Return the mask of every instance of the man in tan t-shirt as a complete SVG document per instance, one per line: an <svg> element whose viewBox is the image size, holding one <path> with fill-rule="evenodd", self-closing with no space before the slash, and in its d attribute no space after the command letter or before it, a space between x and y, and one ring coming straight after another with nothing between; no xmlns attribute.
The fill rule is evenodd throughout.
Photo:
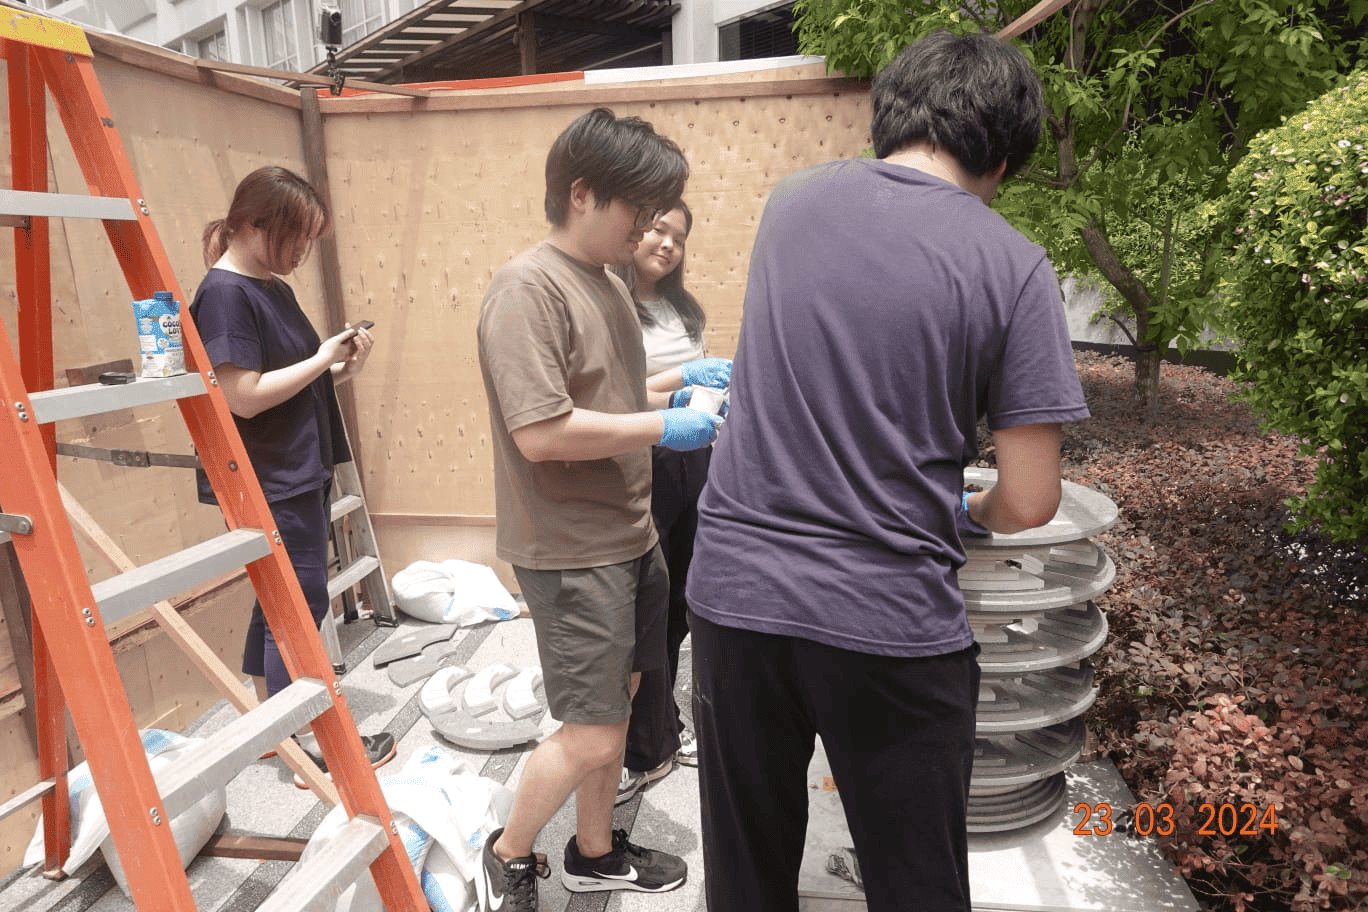
<svg viewBox="0 0 1368 912"><path fill-rule="evenodd" d="M552 227L547 240L516 256L496 273L485 296L479 323L479 348L495 447L498 556L512 564L534 622L550 711L563 726L533 751L524 770L508 825L485 842L483 890L486 909L535 912L538 867L533 850L536 835L574 792L578 827L566 847L562 882L573 892L626 889L658 893L682 885L688 870L680 857L635 846L611 826L633 690L639 673L664 666L668 578L650 513L651 444L688 451L713 442L720 419L699 410L668 407L673 393L648 393L640 326L626 287L603 267L629 259L647 226L679 200L689 171L680 149L638 118L620 118L600 107L576 119L556 140L547 156L546 211ZM726 386L731 362L707 358L681 367L677 385Z"/></svg>

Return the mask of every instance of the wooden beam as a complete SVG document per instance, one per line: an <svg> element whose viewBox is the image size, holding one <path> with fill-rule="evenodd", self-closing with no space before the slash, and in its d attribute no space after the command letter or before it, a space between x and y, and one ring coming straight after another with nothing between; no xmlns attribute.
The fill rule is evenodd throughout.
<svg viewBox="0 0 1368 912"><path fill-rule="evenodd" d="M215 833L197 853L202 856L272 861L298 862L307 843L308 839L289 837L275 837L247 834Z"/></svg>
<svg viewBox="0 0 1368 912"><path fill-rule="evenodd" d="M312 88L304 87L301 91L301 132L307 178L330 212L334 212L331 199L323 123L319 106L319 93ZM340 275L340 260L336 237L336 220L333 230L318 241L318 251L324 282L324 301L328 324L328 335L335 335L343 331L347 318ZM337 389L339 404L350 439L360 440L358 420L352 384L341 384ZM359 453L353 452L352 457L360 470Z"/></svg>
<svg viewBox="0 0 1368 912"><path fill-rule="evenodd" d="M517 18L518 43L520 58L520 73L525 76L537 74L537 43L534 13L529 12L521 15Z"/></svg>
<svg viewBox="0 0 1368 912"><path fill-rule="evenodd" d="M260 83L256 79L274 80L325 87L333 85L332 78L320 74L300 73L189 57L145 46L127 39L92 32L88 34L93 51L100 55L109 57L182 80L212 84L242 94L250 94L279 103L298 103L295 92L282 86ZM415 97L427 97L430 93L424 90L349 79L348 86L361 90ZM255 86L267 91L243 91L248 86ZM251 80L233 77L256 77Z"/></svg>
<svg viewBox="0 0 1368 912"><path fill-rule="evenodd" d="M531 107L579 106L770 97L799 97L813 95L864 94L868 92L868 80L840 77L805 77L797 79L782 79L727 83L706 83L596 86L532 92L485 91L436 95L422 104L422 110L433 111L512 109ZM320 107L325 116L340 114L366 114L414 111L417 105L407 99L357 96L352 98L320 99Z"/></svg>
<svg viewBox="0 0 1368 912"><path fill-rule="evenodd" d="M997 37L1003 40L1009 40L1022 34L1073 1L1071 0L1042 0L1031 9L997 33Z"/></svg>
<svg viewBox="0 0 1368 912"><path fill-rule="evenodd" d="M13 657L24 701L29 710L24 716L24 721L35 752L39 749L34 709L36 705L30 597L14 547L7 534L0 532L0 606L8 632Z"/></svg>

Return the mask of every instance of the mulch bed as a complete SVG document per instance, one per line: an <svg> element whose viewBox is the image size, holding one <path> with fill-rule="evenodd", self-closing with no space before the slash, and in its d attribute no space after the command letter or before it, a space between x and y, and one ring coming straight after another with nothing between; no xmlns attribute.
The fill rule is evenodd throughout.
<svg viewBox="0 0 1368 912"><path fill-rule="evenodd" d="M1208 910L1358 909L1368 906L1368 564L1363 549L1285 533L1283 502L1313 479L1315 457L1298 455L1297 441L1263 430L1248 407L1231 399L1234 383L1199 366L1163 365L1160 417L1146 421L1133 395L1133 363L1126 358L1079 351L1076 360L1093 418L1065 428L1064 477L1107 494L1121 508L1118 524L1094 539L1109 550L1118 568L1114 587L1098 601L1109 617L1110 640L1095 657L1100 698L1088 716L1097 748L1113 759L1139 801L1168 802L1179 810L1175 833L1157 839ZM1265 826L1241 833L1206 835L1201 804L1251 806ZM983 465L992 465L991 441L986 441Z"/></svg>

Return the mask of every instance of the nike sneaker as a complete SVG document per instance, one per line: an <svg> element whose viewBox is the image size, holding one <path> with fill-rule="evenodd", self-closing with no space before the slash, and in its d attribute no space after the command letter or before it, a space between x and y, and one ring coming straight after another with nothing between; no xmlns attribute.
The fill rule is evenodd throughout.
<svg viewBox="0 0 1368 912"><path fill-rule="evenodd" d="M687 866L683 859L671 854L642 848L629 842L626 830L614 830L612 837L613 850L606 855L596 858L586 858L580 854L575 836L566 845L562 880L566 889L572 892L584 892L618 890L631 890L656 893L672 890L682 885L686 880Z"/></svg>
<svg viewBox="0 0 1368 912"><path fill-rule="evenodd" d="M534 854L505 861L498 857L492 848L504 831L500 828L490 834L486 839L483 851L482 877L483 909L487 912L538 912L537 882L537 877L546 878L550 873L542 858Z"/></svg>

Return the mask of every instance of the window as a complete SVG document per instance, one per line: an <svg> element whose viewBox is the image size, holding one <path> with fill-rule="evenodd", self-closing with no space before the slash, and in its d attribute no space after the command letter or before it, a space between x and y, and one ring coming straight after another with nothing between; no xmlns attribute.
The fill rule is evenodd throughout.
<svg viewBox="0 0 1368 912"><path fill-rule="evenodd" d="M349 45L360 40L384 24L385 0L342 0L340 7L343 18L343 45Z"/></svg>
<svg viewBox="0 0 1368 912"><path fill-rule="evenodd" d="M719 60L737 60L770 57L789 56L797 54L797 36L793 30L793 3L780 7L752 14L740 20L719 27Z"/></svg>
<svg viewBox="0 0 1368 912"><path fill-rule="evenodd" d="M265 54L265 66L294 72L299 70L299 61L295 20L295 0L278 0L262 8L261 17Z"/></svg>
<svg viewBox="0 0 1368 912"><path fill-rule="evenodd" d="M227 35L225 30L221 29L217 32L198 38L195 42L195 55L201 59L217 61L228 61Z"/></svg>

